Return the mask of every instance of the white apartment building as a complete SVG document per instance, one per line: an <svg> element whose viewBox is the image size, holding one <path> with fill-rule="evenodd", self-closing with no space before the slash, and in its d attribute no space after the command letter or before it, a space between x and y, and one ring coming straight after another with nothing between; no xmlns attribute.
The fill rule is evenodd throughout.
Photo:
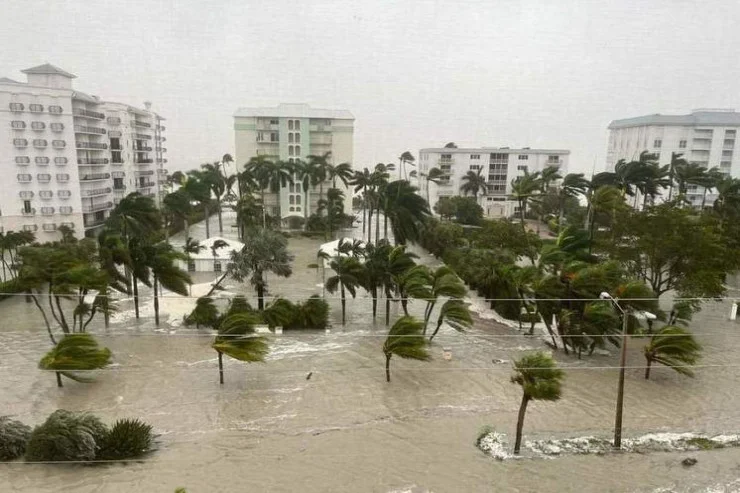
<svg viewBox="0 0 740 493"><path fill-rule="evenodd" d="M424 148L419 151L419 193L429 200L432 209L441 197L462 196L461 188L464 184L463 177L470 171L480 172L486 177L487 189L478 195L478 202L487 218L511 217L519 211L517 202L510 199L512 180L527 171L531 173L539 171L548 166L559 166L562 175L566 174L570 150L539 149L523 148L519 149L485 147L481 148ZM436 167L448 174L448 179L437 184L424 179L430 169Z"/></svg>
<svg viewBox="0 0 740 493"><path fill-rule="evenodd" d="M329 163L335 165L342 163L353 163L353 144L354 118L350 111L312 108L306 104L281 104L276 107L239 108L234 115L235 145L235 163L239 171L254 156L264 156L270 160L293 161L299 159L306 161L308 155L323 155L330 151ZM271 214L276 216L280 210L283 219L295 216L306 218L316 212L319 198L319 186L313 187L305 198L298 181L281 189L279 193L266 193L265 204ZM351 187L345 187L338 181L336 186L345 193L344 212L351 213L352 194ZM323 187L324 193L332 185L328 181Z"/></svg>
<svg viewBox="0 0 740 493"><path fill-rule="evenodd" d="M638 160L641 152L646 151L656 154L660 165L670 165L673 153L680 153L688 162L695 162L706 168L718 167L721 172L736 177L740 176L740 155L734 152L737 133L740 128L740 114L731 109L697 109L686 115L664 115L656 114L612 121L609 125L609 134L607 154L607 170L613 171L617 162L622 159L627 161ZM700 207L704 191L702 187L690 186L686 197L695 205ZM717 197L710 193L706 196L709 205Z"/></svg>
<svg viewBox="0 0 740 493"><path fill-rule="evenodd" d="M21 71L27 75L27 82L20 82L7 78L0 78L0 131L6 136L0 139L0 166L8 172L6 187L0 195L0 228L3 232L25 230L34 231L41 243L58 238L57 227L64 224L73 228L77 236L92 235L103 223L116 203L126 194L136 191L158 200L159 182L165 178L162 117L151 111L149 102L144 110L120 103L107 102L74 89L71 80L77 77L49 63Z"/></svg>

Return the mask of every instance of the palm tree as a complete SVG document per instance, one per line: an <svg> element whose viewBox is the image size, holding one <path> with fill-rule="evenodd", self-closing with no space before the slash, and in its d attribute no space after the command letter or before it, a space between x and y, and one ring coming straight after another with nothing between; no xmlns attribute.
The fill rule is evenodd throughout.
<svg viewBox="0 0 740 493"><path fill-rule="evenodd" d="M560 173L560 167L557 165L548 165L540 172L540 194L543 196L549 192L552 185L563 177ZM537 227L537 233L539 234L540 230L540 226L544 221L542 210L541 207Z"/></svg>
<svg viewBox="0 0 740 493"><path fill-rule="evenodd" d="M100 348L94 337L86 333L77 333L73 334L66 334L40 361L39 368L43 370L52 370L56 372L57 383L58 387L63 387L61 376L80 382L87 382L91 380L87 377L78 375L74 371L89 371L103 368L111 363L111 351L107 348Z"/></svg>
<svg viewBox="0 0 740 493"><path fill-rule="evenodd" d="M185 319L186 324L195 324L196 328L205 327L218 328L219 322L219 315L218 310L214 303L213 299L209 296L198 297L195 307L192 312Z"/></svg>
<svg viewBox="0 0 740 493"><path fill-rule="evenodd" d="M356 296L356 288L362 285L363 274L363 267L358 258L337 256L330 263L330 267L336 274L328 278L325 284L326 290L333 294L339 289L341 293L342 319L342 324L346 324L346 297L345 290L349 292L353 298Z"/></svg>
<svg viewBox="0 0 740 493"><path fill-rule="evenodd" d="M511 382L521 386L523 394L518 416L514 454L520 454L522 431L526 411L529 401L534 400L556 401L560 399L561 393L561 383L564 377L563 371L557 367L551 356L541 352L537 352L522 357L514 363L514 373L511 378Z"/></svg>
<svg viewBox="0 0 740 493"><path fill-rule="evenodd" d="M387 250L388 255L386 265L385 263L386 271L383 273L382 282L385 292L386 301L385 306L385 322L388 326L390 319L390 302L394 292L398 292L399 281L407 272L415 266L415 259L419 257L411 252L406 252L406 245L399 245Z"/></svg>
<svg viewBox="0 0 740 493"><path fill-rule="evenodd" d="M223 226L221 204L222 197L226 191L226 179L223 175L221 169L221 163L217 161L212 164L208 163L201 165L203 179L209 186L212 194L215 196L217 209L219 228L219 232L223 235Z"/></svg>
<svg viewBox="0 0 740 493"><path fill-rule="evenodd" d="M239 252L231 252L231 262L227 265L226 273L238 282L243 282L248 276L257 293L258 301L258 308L261 312L264 308L264 298L267 293L268 286L265 277L266 273L272 273L280 277L289 277L292 273L291 263L295 257L287 251L287 239L278 232L264 229L254 231L244 238L244 248Z"/></svg>
<svg viewBox="0 0 740 493"><path fill-rule="evenodd" d="M418 189L405 180L398 180L388 184L383 190L386 203L383 211L386 218L390 221L392 233L396 244L404 245L408 242L415 242L419 240L422 229L431 215L428 203L417 193Z"/></svg>
<svg viewBox="0 0 740 493"><path fill-rule="evenodd" d="M377 312L378 291L383 288L385 279L389 276L388 271L388 260L391 247L386 241L379 244L368 243L365 252L365 257L364 270L362 278L362 285L370 294L372 298L372 307L373 321L375 320Z"/></svg>
<svg viewBox="0 0 740 493"><path fill-rule="evenodd" d="M558 190L558 234L562 228L565 205L567 199L585 195L590 186L590 182L585 178L583 173L568 173L563 179Z"/></svg>
<svg viewBox="0 0 740 493"><path fill-rule="evenodd" d="M323 184L328 178L330 164L329 163L331 153L330 151L320 155L307 155L307 165L311 171L312 175L312 181L314 185L319 184L319 195L318 199L320 202L323 198Z"/></svg>
<svg viewBox="0 0 740 493"><path fill-rule="evenodd" d="M706 171L704 167L694 162L687 162L684 160L677 157L675 166L674 167L674 176L678 189L678 196L684 199L688 191L688 185L701 183L703 181Z"/></svg>
<svg viewBox="0 0 740 493"><path fill-rule="evenodd" d="M408 176L406 172L407 170L405 167L406 164L411 164L409 165L414 166L415 159L413 155L410 151L404 151L399 158L399 179L404 179L408 180Z"/></svg>
<svg viewBox="0 0 740 493"><path fill-rule="evenodd" d="M363 171L355 171L353 178L350 184L354 186L354 194L359 192L363 194L362 204L363 222L363 239L366 231L367 215L366 211L367 207L367 192L372 185L372 175L368 168L364 168ZM367 241L371 241L369 237Z"/></svg>
<svg viewBox="0 0 740 493"><path fill-rule="evenodd" d="M702 347L688 330L675 326L666 326L651 337L650 341L643 349L646 361L645 379L649 379L652 363L659 363L669 367L681 374L692 377L693 373L689 367L698 361Z"/></svg>
<svg viewBox="0 0 740 493"><path fill-rule="evenodd" d="M429 287L431 283L431 274L429 268L424 265L415 265L396 277L396 286L401 305L405 315L409 315L408 305L411 298L427 301L431 295Z"/></svg>
<svg viewBox="0 0 740 493"><path fill-rule="evenodd" d="M429 296L424 316L423 333L426 334L427 326L438 297L448 297L454 299L460 299L464 297L466 293L466 287L462 281L450 267L443 265L430 273Z"/></svg>
<svg viewBox="0 0 740 493"><path fill-rule="evenodd" d="M278 195L278 217L282 220L282 210L280 210L280 206L279 193L282 188L294 183L294 164L286 161L276 161L274 162L269 162L268 166L262 168L263 175L258 176L258 182L271 192Z"/></svg>
<svg viewBox="0 0 740 493"><path fill-rule="evenodd" d="M172 246L166 243L157 243L157 244L145 247L146 266L151 270L152 275L153 293L155 317L155 325L159 326L159 296L158 285L170 291L184 296L188 296L188 286L192 281L189 274L177 266L176 262L187 260L189 256L185 253L177 252Z"/></svg>
<svg viewBox="0 0 740 493"><path fill-rule="evenodd" d="M263 362L269 350L266 338L255 335L255 325L259 323L258 317L250 313L236 313L226 317L219 325L216 337L211 347L218 352L219 378L220 384L224 384L222 355L224 354L238 360L248 362Z"/></svg>
<svg viewBox="0 0 740 493"><path fill-rule="evenodd" d="M262 224L262 215L263 207L257 202L258 200L250 194L245 194L239 198L235 206L233 207L236 212L237 218L237 223L239 235L239 239L243 240L247 229L255 228L260 224Z"/></svg>
<svg viewBox="0 0 740 493"><path fill-rule="evenodd" d="M387 382L390 382L390 362L393 355L406 359L413 359L423 361L429 360L430 356L426 349L427 343L422 333L423 323L410 316L405 316L397 320L391 328L387 337L383 345L383 350L386 360L386 376Z"/></svg>
<svg viewBox="0 0 740 493"><path fill-rule="evenodd" d="M192 211L192 207L190 198L184 190L177 190L166 195L163 199L163 206L162 210L164 217L169 219L165 225L165 235L167 242L169 239L169 233L168 224L174 223L175 219L182 221L184 228L186 238L189 237L189 223L188 219Z"/></svg>
<svg viewBox="0 0 740 493"><path fill-rule="evenodd" d="M684 159L682 153L672 152L671 158L671 162L669 165L669 180L670 184L668 200L672 200L674 184L676 183L676 173L678 168L684 167L688 165L688 162Z"/></svg>
<svg viewBox="0 0 740 493"><path fill-rule="evenodd" d="M426 198L430 208L431 206L430 201L430 197L429 182L434 183L437 185L446 180L447 180L448 176L446 173L439 168L435 167L429 169L428 174L421 176L425 176L427 182L426 187Z"/></svg>
<svg viewBox="0 0 740 493"><path fill-rule="evenodd" d="M518 202L522 229L526 231L525 224L525 219L527 203L531 199L533 195L537 194L541 188L539 174L538 172L530 173L525 170L524 175L514 178L511 183L512 191L512 197Z"/></svg>
<svg viewBox="0 0 740 493"><path fill-rule="evenodd" d="M692 183L701 186L703 190L703 194L701 206L701 210L704 210L706 203L706 197L709 191L714 188L721 182L725 175L716 167L706 170L705 175L699 180Z"/></svg>
<svg viewBox="0 0 740 493"><path fill-rule="evenodd" d="M206 239L210 238L209 219L209 206L211 199L211 188L208 179L208 175L199 170L193 170L187 173L187 177L180 190L184 192L191 202L197 202L203 208L206 231Z"/></svg>
<svg viewBox="0 0 740 493"><path fill-rule="evenodd" d="M336 183L337 179L343 183L345 188L354 176L354 172L352 168L350 163L345 162L334 166L329 165L327 168L328 177L332 182L332 187L336 188Z"/></svg>
<svg viewBox="0 0 740 493"><path fill-rule="evenodd" d="M326 203L320 202L320 209L325 207L327 211L327 222L329 237L333 239L333 227L336 222L341 224L341 217L344 212L344 194L340 189L334 188L330 188L327 192L327 199Z"/></svg>
<svg viewBox="0 0 740 493"><path fill-rule="evenodd" d="M482 174L482 169L478 169L477 172L472 171L468 171L462 179L463 184L461 186L460 190L466 195L469 193L473 195L477 204L477 197L480 192L486 190L486 179Z"/></svg>
<svg viewBox="0 0 740 493"><path fill-rule="evenodd" d="M293 164L293 170L297 180L301 184L301 188L303 193L303 204L304 218L308 218L310 214L310 205L308 193L311 187L314 187L319 184L319 175L320 171L315 161L304 161L297 159Z"/></svg>
<svg viewBox="0 0 740 493"><path fill-rule="evenodd" d="M449 299L441 306L436 327L429 339L430 344L436 335L444 322L454 329L461 332L472 326L473 322L469 308L463 301L455 299Z"/></svg>

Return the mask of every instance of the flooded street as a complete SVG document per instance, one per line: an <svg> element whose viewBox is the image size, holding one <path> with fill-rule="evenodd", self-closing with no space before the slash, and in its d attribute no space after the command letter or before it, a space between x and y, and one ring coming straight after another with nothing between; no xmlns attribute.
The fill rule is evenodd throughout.
<svg viewBox="0 0 740 493"><path fill-rule="evenodd" d="M0 302L0 412L35 426L56 408L94 412L108 422L125 417L139 417L152 424L159 437L159 450L141 462L93 467L15 463L0 464L0 492L170 492L182 485L190 492L277 491L325 492L454 491L740 491L740 449L730 449L688 453L621 454L495 461L473 446L479 431L486 424L513 437L521 389L510 383L511 361L530 349L544 349L541 341L479 316L473 329L463 334L444 327L432 345L432 362L392 360L392 383L386 383L381 347L387 330L383 323L384 302L379 303L379 319L373 323L370 301L361 290L356 300L348 301L348 324L342 328L338 296L326 294L332 306L332 332L290 332L270 337L271 351L266 364L247 364L225 358L225 385L219 386L216 355L209 332L179 326L181 308L194 300L168 298L163 301L163 325L154 327L150 292L144 292L141 320L132 319L130 300L123 300L108 330L99 316L90 329L113 353L115 365L87 385L68 381L58 390L53 373L37 370L37 362L51 346L38 310L20 297ZM647 382L640 368L627 371L624 424L626 437L654 431L740 432L740 324L728 320L730 302L707 303L691 326L705 350L694 380L657 367ZM588 435L611 436L619 361L613 349L611 355L578 359L558 353L557 358L567 371L563 396L558 403L531 403L524 426L525 439ZM321 292L321 271L311 267L321 240L291 238L288 246L296 256L293 275L287 279L268 278L270 293L298 301ZM629 365L643 366L642 341L630 341ZM256 305L253 289L225 282L227 293L242 293ZM680 461L690 454L699 460L693 468L684 468ZM198 273L196 283L210 282L216 275ZM422 314L423 303L414 301L410 311ZM191 236L203 237L201 224L193 226ZM452 350L452 361L442 359L443 347ZM216 217L211 219L211 234L217 234ZM399 307L393 303L391 321L398 316ZM433 263L434 259L422 253L422 262Z"/></svg>

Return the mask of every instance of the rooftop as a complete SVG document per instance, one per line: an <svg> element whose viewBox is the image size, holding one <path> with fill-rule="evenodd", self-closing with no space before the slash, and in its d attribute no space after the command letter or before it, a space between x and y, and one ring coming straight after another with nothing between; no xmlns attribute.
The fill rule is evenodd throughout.
<svg viewBox="0 0 740 493"><path fill-rule="evenodd" d="M27 74L46 74L61 75L71 79L76 77L76 76L57 67L48 63L38 66L23 70L20 72Z"/></svg>
<svg viewBox="0 0 740 493"><path fill-rule="evenodd" d="M740 126L740 114L733 109L695 109L690 114L682 115L668 115L654 114L612 121L607 128L611 129L654 125L675 126Z"/></svg>
<svg viewBox="0 0 740 493"><path fill-rule="evenodd" d="M520 154L570 154L570 150L558 149L543 149L521 148L497 147L462 148L451 148L440 147L436 148L422 148L419 152L444 153L497 153Z"/></svg>
<svg viewBox="0 0 740 493"><path fill-rule="evenodd" d="M0 83L13 84L24 84L6 77L0 77Z"/></svg>
<svg viewBox="0 0 740 493"><path fill-rule="evenodd" d="M354 120L354 116L348 110L341 110L312 108L307 104L290 104L284 103L274 107L248 107L238 108L234 114L234 117L246 117L305 118L344 119L350 120Z"/></svg>

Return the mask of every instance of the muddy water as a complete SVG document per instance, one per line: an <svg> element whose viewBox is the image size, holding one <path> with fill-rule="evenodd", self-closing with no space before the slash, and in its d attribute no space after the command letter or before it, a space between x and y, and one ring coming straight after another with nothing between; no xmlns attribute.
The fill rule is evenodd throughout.
<svg viewBox="0 0 740 493"><path fill-rule="evenodd" d="M363 295L348 304L348 324L342 328L339 300L331 295L333 330L329 333L286 333L272 338L269 361L263 365L226 361L225 385L219 387L216 360L207 332L178 327L183 301L166 300L163 319L172 322L156 329L150 314L151 296L145 292L141 320L132 320L129 300L120 301L120 310L109 330L98 324L91 330L113 351L116 365L87 386L71 382L57 390L53 374L38 371L35 364L50 344L36 309L19 298L0 303L0 412L35 425L56 408L94 411L108 421L121 417L143 417L160 433L160 450L142 463L96 467L49 466L18 463L0 465L0 491L67 492L172 492L176 486L185 486L191 492L274 491L740 491L740 450L723 450L694 453L699 462L691 469L679 465L687 454L615 455L497 462L481 454L472 444L484 424L512 435L519 402L519 388L509 383L510 361L529 349L542 348L541 342L480 317L466 335L443 329L432 347L433 361L425 363L393 359L391 384L385 382L381 347L385 330L381 318L373 323L370 302ZM628 370L624 425L626 435L655 431L740 432L740 397L738 393L740 326L727 320L730 303L707 304L692 326L706 348L703 365L734 365L699 369L695 379L683 378L657 367L650 382L644 380L640 369ZM558 354L561 365L569 367L562 401L530 404L525 427L527 438L612 433L616 378L616 355L578 359ZM296 255L294 274L290 279L269 279L272 293L299 300L320 291L321 272L306 267L313 262L318 240L294 239L289 246ZM643 365L638 341L630 345L630 364ZM254 299L248 286L226 285L229 293L241 292ZM453 361L442 359L442 348L451 349ZM419 314L424 308L416 301L411 310ZM211 275L198 275L199 283L213 279ZM392 305L392 318L398 316L398 306ZM199 235L202 224L190 234Z"/></svg>

